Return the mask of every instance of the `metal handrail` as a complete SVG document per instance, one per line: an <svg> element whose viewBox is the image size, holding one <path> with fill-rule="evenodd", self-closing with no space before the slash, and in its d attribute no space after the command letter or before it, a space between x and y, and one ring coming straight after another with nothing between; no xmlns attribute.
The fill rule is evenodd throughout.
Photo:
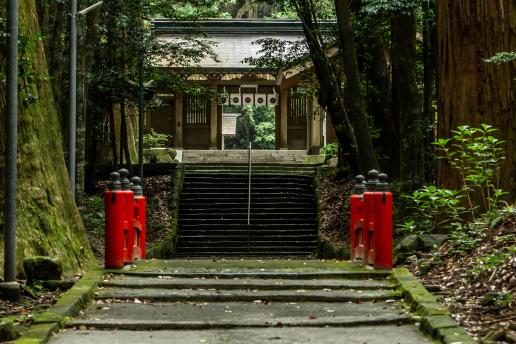
<svg viewBox="0 0 516 344"><path fill-rule="evenodd" d="M252 152L251 154L252 148L252 144L250 141L248 151L248 179L249 177L248 186L248 220L247 224L250 225L251 211L251 193L252 173Z"/></svg>

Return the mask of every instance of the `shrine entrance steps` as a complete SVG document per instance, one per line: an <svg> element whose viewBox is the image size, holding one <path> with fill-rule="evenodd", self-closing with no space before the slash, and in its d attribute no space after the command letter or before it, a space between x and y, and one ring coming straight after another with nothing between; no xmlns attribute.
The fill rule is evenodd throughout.
<svg viewBox="0 0 516 344"><path fill-rule="evenodd" d="M419 330L405 308L394 285L387 278L390 273L386 271L374 271L358 264L347 262L305 260L190 260L150 261L137 264L118 271L110 271L95 295L95 299L80 318L68 323L68 330L57 335L49 342L54 344L155 343L257 344L266 343L283 344L306 343L331 344L335 343L368 344L398 343L403 344L432 343Z"/></svg>
<svg viewBox="0 0 516 344"><path fill-rule="evenodd" d="M247 164L186 164L179 214L178 229L177 256L199 257L214 256L254 256L267 257L288 256L292 257L309 256L315 254L317 245L317 216L314 189L314 179L315 169L313 165L298 164L294 165L254 164L251 180L251 199L250 226L248 222L249 177Z"/></svg>

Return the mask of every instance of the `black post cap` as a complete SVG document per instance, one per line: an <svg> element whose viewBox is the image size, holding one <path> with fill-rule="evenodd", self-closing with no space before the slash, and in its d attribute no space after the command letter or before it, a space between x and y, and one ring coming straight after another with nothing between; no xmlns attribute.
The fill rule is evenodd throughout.
<svg viewBox="0 0 516 344"><path fill-rule="evenodd" d="M143 188L141 184L141 179L138 177L136 176L131 179L131 183L132 183L131 189L134 193L135 196L143 196Z"/></svg>
<svg viewBox="0 0 516 344"><path fill-rule="evenodd" d="M390 185L388 182L388 175L384 173L382 173L378 175L379 182L377 185L377 190L380 191L386 192L390 191Z"/></svg>
<svg viewBox="0 0 516 344"><path fill-rule="evenodd" d="M373 169L368 172L368 179L366 183L367 192L368 191L375 191L377 190L377 186L379 182L378 175L379 177L379 173L378 171Z"/></svg>
<svg viewBox="0 0 516 344"><path fill-rule="evenodd" d="M130 190L131 188L131 183L129 179L128 180L129 172L127 169L121 169L117 172L120 174L120 179L122 190Z"/></svg>
<svg viewBox="0 0 516 344"><path fill-rule="evenodd" d="M362 194L366 191L365 178L363 175L357 175L355 179L356 182L353 190L353 194Z"/></svg>
<svg viewBox="0 0 516 344"><path fill-rule="evenodd" d="M111 190L121 190L120 174L117 172L112 172L110 175L110 179L111 179L110 183L108 185L108 189Z"/></svg>

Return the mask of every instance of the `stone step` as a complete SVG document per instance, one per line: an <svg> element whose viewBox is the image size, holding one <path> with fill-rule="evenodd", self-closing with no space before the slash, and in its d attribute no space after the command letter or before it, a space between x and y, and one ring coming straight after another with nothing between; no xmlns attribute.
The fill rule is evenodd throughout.
<svg viewBox="0 0 516 344"><path fill-rule="evenodd" d="M215 218L207 219L199 217L192 218L183 217L179 219L179 224L182 225L207 224L234 224L247 225L247 215L243 218L238 219L230 218ZM272 225L293 224L309 224L316 225L317 218L306 218L308 217L300 218L293 217L287 218L268 218L270 219L251 217L251 224L268 224Z"/></svg>
<svg viewBox="0 0 516 344"><path fill-rule="evenodd" d="M206 321L192 320L188 321L182 320L172 321L164 319L160 320L151 319L145 320L134 320L130 318L95 320L76 320L66 326L69 327L91 327L97 330L114 330L151 331L176 330L198 330L221 329L252 328L289 327L352 327L382 325L399 325L413 323L409 316L396 314L380 315L359 315L339 316L320 318L311 318L314 316L300 317L277 317L269 321L261 319L235 319L211 321Z"/></svg>
<svg viewBox="0 0 516 344"><path fill-rule="evenodd" d="M190 186L183 186L183 194L188 193L204 193L208 194L217 192L225 194L230 193L239 194L243 194L247 195L249 191L247 184L241 187L227 187L223 186L205 187L199 187L194 185ZM251 190L251 194L272 194L276 193L299 194L308 194L312 195L314 191L312 187L286 187L282 186L274 187L265 186L260 188L253 186Z"/></svg>
<svg viewBox="0 0 516 344"><path fill-rule="evenodd" d="M272 197L266 197L261 198L251 197L251 204L261 206L272 206L277 205L282 206L286 204L293 204L298 206L307 206L314 205L313 197L299 197L276 196ZM248 196L233 197L229 198L225 197L205 197L199 196L195 198L186 196L181 198L181 200L185 205L198 204L208 203L217 205L222 204L227 204L231 205L235 203L243 203L247 205L248 201Z"/></svg>
<svg viewBox="0 0 516 344"><path fill-rule="evenodd" d="M262 290L335 290L351 289L357 290L394 289L393 285L385 281L371 280L344 280L340 279L310 280L266 279L209 279L199 278L195 279L179 278L148 278L124 277L100 283L102 287L134 288L138 289L147 288L178 289L219 289L230 290L239 289Z"/></svg>
<svg viewBox="0 0 516 344"><path fill-rule="evenodd" d="M229 259L234 258L240 259L257 258L286 258L291 259L310 258L314 258L316 254L316 250L310 250L306 249L295 251L265 251L261 249L256 252L249 252L244 249L232 251L225 248L223 252L218 251L214 252L206 251L200 252L196 249L184 250L178 248L175 256L179 258L198 259L210 259L225 258Z"/></svg>
<svg viewBox="0 0 516 344"><path fill-rule="evenodd" d="M267 269L262 269L245 267L246 271L207 271L201 272L188 270L188 271L179 272L179 268L174 268L173 265L171 270L158 267L147 270L133 270L129 269L117 270L110 270L109 272L114 275L167 278L212 279L263 279L304 280L316 280L333 279L356 280L384 280L390 276L390 271L383 270L335 271L330 271L323 269L318 269L305 260L293 260L290 262L306 268L302 271L271 271ZM198 260L204 266L210 267L210 263L202 260ZM197 262L196 260L183 260L183 262L188 262L190 265ZM264 264L258 264L258 266L266 266L267 261L257 260L258 263L263 262ZM214 262L210 261L213 264L220 264L225 261L219 260ZM284 263L278 263L278 267L285 266ZM230 264L234 260L229 260ZM181 263L180 267L185 265ZM271 261L276 263L276 260Z"/></svg>
<svg viewBox="0 0 516 344"><path fill-rule="evenodd" d="M235 163L229 164L221 163L215 164L217 163L210 163L198 164L184 163L185 168L186 170L195 169L205 169L228 168L248 168L248 162L244 163L239 163L241 164ZM278 168L282 169L303 168L315 169L317 165L309 164L298 163L294 165L290 165L286 166L284 164L276 163L268 163L264 162L260 163L254 163L253 161L252 166L256 168Z"/></svg>
<svg viewBox="0 0 516 344"><path fill-rule="evenodd" d="M211 212L201 212L195 210L188 212L184 208L183 210L181 219L242 219L247 220L248 215L247 210L238 212L219 212L215 213ZM316 220L318 216L314 213L307 213L303 210L298 212L294 212L274 213L274 219L305 219ZM252 218L255 219L271 219L271 213L269 212L255 213L257 212L251 212Z"/></svg>
<svg viewBox="0 0 516 344"><path fill-rule="evenodd" d="M186 224L179 226L183 229L190 230L188 229L201 230L230 230L251 231L255 230L258 231L265 229L266 230L284 229L301 230L316 230L316 226L312 223L294 224L282 224L275 226L268 224L256 224L252 223L250 228L245 224L200 224L192 225Z"/></svg>
<svg viewBox="0 0 516 344"><path fill-rule="evenodd" d="M159 301L165 302L252 302L258 300L262 302L358 302L380 301L398 298L398 296L395 292L388 290L374 290L354 291L346 290L316 291L303 289L292 291L288 290L274 291L259 291L223 290L216 293L208 290L176 289L176 290L156 288L137 289L131 288L108 288L97 291L96 299L101 300L109 299L124 300L134 300L135 298L155 302Z"/></svg>
<svg viewBox="0 0 516 344"><path fill-rule="evenodd" d="M223 230L205 229L197 229L193 228L189 229L182 228L180 237L195 237L200 239L203 237L208 237L212 236L230 238L243 238L247 239L247 237L255 238L268 237L275 237L280 236L288 238L291 237L295 238L304 237L309 237L315 240L317 239L317 233L316 229L310 229L300 230L296 229L292 230L281 230L283 229L269 230L263 229L258 231L238 230L229 230L221 229Z"/></svg>
<svg viewBox="0 0 516 344"><path fill-rule="evenodd" d="M235 204L231 204L231 207L226 207L227 203L219 207L214 207L211 205L199 205L195 208L180 207L180 214L182 215L197 214L209 212L215 215L220 214L244 214L247 218L247 204ZM297 204L290 204L289 207L276 207L272 208L268 207L263 207L257 208L256 206L251 209L251 214L266 214L268 217L271 214L277 214L288 213L304 215L305 214L310 214L310 216L316 216L316 211L311 207L295 207Z"/></svg>
<svg viewBox="0 0 516 344"><path fill-rule="evenodd" d="M255 192L251 192L251 200L290 200L307 200L305 199L313 200L314 196L311 192L291 192L280 190L275 191L277 192L267 192L269 193ZM229 199L248 199L248 192L238 192L230 190L215 192L197 192L187 191L183 192L181 198L182 200L203 199L218 199L222 198Z"/></svg>
<svg viewBox="0 0 516 344"><path fill-rule="evenodd" d="M200 241L185 239L185 237L179 237L178 243L182 248L182 252L187 248L199 248L214 250L212 249L221 247L229 250L234 249L248 248L249 250L267 248L274 248L278 250L288 247L300 249L311 249L316 247L316 240L296 240L286 239L283 237L276 237L276 241L266 241L261 239L249 240L230 240L233 238L224 238L217 240L203 239Z"/></svg>
<svg viewBox="0 0 516 344"><path fill-rule="evenodd" d="M315 243L311 245L307 243L305 246L291 246L286 243L280 246L252 246L248 245L236 246L223 246L216 244L207 243L203 246L192 246L178 245L177 250L177 255L186 254L191 254L200 257L227 256L238 257L249 257L253 256L264 257L305 257L316 252L317 247Z"/></svg>
<svg viewBox="0 0 516 344"><path fill-rule="evenodd" d="M198 330L187 330L181 331L175 330L149 331L97 331L93 330L77 331L64 331L53 338L50 344L83 344L142 343L165 344L173 343L178 344L204 343L211 344L262 344L266 343L289 344L309 343L326 344L344 343L349 344L388 344L392 343L403 344L430 344L436 342L427 338L413 324L405 325L396 324L388 325L376 324L372 326L362 326L358 328L354 326L316 327L286 327L278 323L273 323L267 328L250 328Z"/></svg>
<svg viewBox="0 0 516 344"><path fill-rule="evenodd" d="M187 172L184 177L184 181L188 182L197 180L201 180L205 182L214 181L248 181L248 175L240 173L227 173ZM283 181L313 183L313 175L280 174L272 173L262 173L260 174L252 174L252 182L270 182L274 183Z"/></svg>
<svg viewBox="0 0 516 344"><path fill-rule="evenodd" d="M239 182L233 181L227 181L224 183L207 182L197 181L193 183L188 182L183 184L183 189L202 189L207 188L214 189L220 189L227 188L232 190L237 189L248 189L248 180ZM252 183L252 189L273 189L277 187L286 188L293 188L298 189L313 188L313 185L310 183L305 183L285 182L274 184L268 183L264 181L260 183Z"/></svg>

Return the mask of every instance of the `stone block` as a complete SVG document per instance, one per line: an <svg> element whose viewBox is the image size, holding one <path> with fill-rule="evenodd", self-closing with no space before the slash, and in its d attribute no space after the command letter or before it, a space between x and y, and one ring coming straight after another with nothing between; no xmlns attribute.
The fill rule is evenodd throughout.
<svg viewBox="0 0 516 344"><path fill-rule="evenodd" d="M63 270L62 266L62 262L57 258L53 257L39 256L31 256L25 258L23 262L23 266L29 282L36 280L60 280Z"/></svg>

